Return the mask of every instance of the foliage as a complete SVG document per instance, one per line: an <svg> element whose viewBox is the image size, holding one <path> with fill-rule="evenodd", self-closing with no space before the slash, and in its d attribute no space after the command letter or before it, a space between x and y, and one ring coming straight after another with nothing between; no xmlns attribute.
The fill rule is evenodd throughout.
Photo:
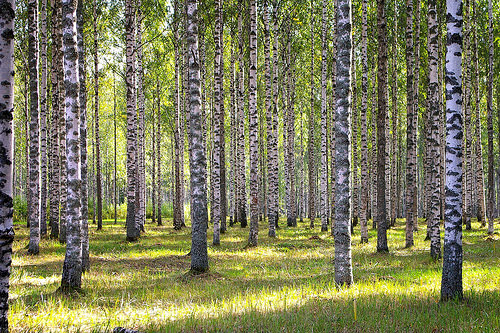
<svg viewBox="0 0 500 333"><path fill-rule="evenodd" d="M23 222L27 221L27 203L26 199L20 196L15 196L14 199L14 213L13 217L14 221Z"/></svg>

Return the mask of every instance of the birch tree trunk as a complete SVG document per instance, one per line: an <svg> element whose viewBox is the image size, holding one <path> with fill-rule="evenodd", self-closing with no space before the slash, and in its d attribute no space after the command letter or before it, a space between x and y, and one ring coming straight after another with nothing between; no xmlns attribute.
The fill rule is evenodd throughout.
<svg viewBox="0 0 500 333"><path fill-rule="evenodd" d="M327 24L326 20L327 10L327 0L322 0L322 10L321 33L322 48L321 59L321 165L320 188L320 204L321 226L321 231L324 232L328 231L328 206L329 202L328 195L328 124L327 101L327 46L328 48L327 39Z"/></svg>
<svg viewBox="0 0 500 333"><path fill-rule="evenodd" d="M29 73L30 83L29 87L30 93L30 122L29 131L30 129L29 143L30 147L29 152L29 183L30 201L28 204L30 207L29 214L30 238L28 250L28 254L35 255L39 253L40 230L40 175L39 168L40 164L39 143L39 106L38 53L38 1L34 0L28 0L28 53Z"/></svg>
<svg viewBox="0 0 500 333"><path fill-rule="evenodd" d="M416 223L417 217L416 205L417 201L417 188L416 184L417 168L417 152L416 135L417 117L414 106L414 74L413 63L414 59L413 34L413 0L407 0L406 38L406 58L407 80L406 84L407 92L407 148L406 183L406 226L405 247L410 247L414 245L413 234Z"/></svg>
<svg viewBox="0 0 500 333"><path fill-rule="evenodd" d="M64 30L63 22L62 1L59 5L60 8L58 12L61 16L58 29L58 38L61 40L59 45L60 49L58 54L59 56L57 71L57 81L59 85L59 116L58 118L59 122L58 127L59 125L60 169L60 217L59 242L63 244L66 243L67 237L67 208L66 210L67 202L67 157L66 118L65 105L64 64L64 35L63 37Z"/></svg>
<svg viewBox="0 0 500 333"><path fill-rule="evenodd" d="M208 224L206 185L206 163L202 131L201 123L200 100L200 74L198 54L198 21L197 0L187 0L187 31L188 57L189 88L188 101L190 128L189 144L190 158L192 207L191 211L192 225L191 270L194 274L204 272L209 269L208 263L207 242L206 235Z"/></svg>
<svg viewBox="0 0 500 333"><path fill-rule="evenodd" d="M117 107L116 94L116 83L115 76L113 76L113 119L114 141L114 175L113 179L114 179L113 183L114 191L114 224L117 225L117 203L118 199L117 192L117 122L116 111Z"/></svg>
<svg viewBox="0 0 500 333"><path fill-rule="evenodd" d="M336 56L332 58L332 70L331 81L332 85L331 100L330 124L331 132L331 139L330 148L331 178L330 182L331 186L330 219L330 232L333 237L336 229L334 227L335 221L335 196L336 198L335 189L336 178L335 155L336 134L335 127L336 103L337 103L336 90L337 64ZM337 14L338 8L338 0L334 0L333 31L332 41L333 45L332 50L333 54L337 55L337 40L338 18Z"/></svg>
<svg viewBox="0 0 500 333"><path fill-rule="evenodd" d="M223 88L221 74L223 71L221 59L222 59L221 49L222 45L220 38L221 36L220 31L222 24L220 15L221 7L221 0L215 0L215 8L214 45L214 98L213 131L214 139L213 156L211 168L211 183L213 190L213 200L211 203L211 220L213 224L214 231L213 236L213 245L220 245L220 229L222 217L222 187L221 180L222 168L221 161L224 142L224 138L221 134L221 125L223 124L220 120L222 116L221 103L221 88Z"/></svg>
<svg viewBox="0 0 500 333"><path fill-rule="evenodd" d="M0 81L3 83L0 86L0 112L2 116L0 119L0 259L0 332L5 333L9 332L8 319L8 312L9 280L11 269L12 245L14 239L13 218L13 201L14 171L13 167L14 163L14 125L13 121L14 105L14 32L15 3L14 0L1 0L0 5L2 9L2 14L0 17L0 53L1 57L0 66Z"/></svg>
<svg viewBox="0 0 500 333"><path fill-rule="evenodd" d="M438 39L440 38L438 29L436 0L429 0L428 5L428 16L429 34L428 39L429 61L429 79L428 92L429 100L428 104L430 117L428 135L430 139L429 155L430 179L430 197L428 211L428 216L429 236L431 241L430 248L430 254L432 258L436 260L441 258L440 223L440 191L441 187L440 180L440 164L435 162L440 160L440 141L439 124L441 119L440 114L441 109L439 102L438 63Z"/></svg>
<svg viewBox="0 0 500 333"><path fill-rule="evenodd" d="M239 69L237 74L238 98L238 141L239 177L238 186L239 192L238 197L237 220L241 223L241 227L245 228L247 225L246 202L247 204L246 194L245 150L245 140L244 133L245 135L244 96L245 91L244 86L244 63L243 59L244 51L242 19L243 13L243 7L242 2L239 3L238 30L239 51L238 62Z"/></svg>
<svg viewBox="0 0 500 333"><path fill-rule="evenodd" d="M353 284L351 249L350 214L351 211L350 194L351 189L350 184L350 146L349 137L351 124L349 115L350 101L349 90L350 92L351 49L352 45L351 34L351 11L350 0L338 0L337 19L337 68L336 99L337 97L335 122L336 142L335 146L336 180L335 190L336 195L335 220L335 282L339 285L349 285Z"/></svg>
<svg viewBox="0 0 500 333"><path fill-rule="evenodd" d="M49 192L50 200L49 214L50 216L50 238L55 239L59 237L60 198L61 186L60 174L61 166L61 157L59 142L59 121L60 113L59 109L63 106L60 103L60 92L62 89L62 83L58 79L58 74L62 61L61 45L62 41L60 32L61 26L61 7L59 1L54 1L51 12L52 30L52 59L51 70L52 92L51 138L51 168L49 171L49 176L51 187L51 191Z"/></svg>
<svg viewBox="0 0 500 333"><path fill-rule="evenodd" d="M463 206L464 223L466 226L466 230L471 230L471 218L473 189L472 174L473 170L472 159L472 128L471 105L471 65L470 61L471 57L471 44L470 39L472 21L471 23L469 0L466 0L464 8L464 19L465 23L464 40L464 48L465 58L463 63L464 89L463 99L464 101L464 108L463 108L465 127L465 154L464 158L465 166L464 188L463 197L464 201Z"/></svg>
<svg viewBox="0 0 500 333"><path fill-rule="evenodd" d="M137 190L138 194L137 196L138 204L137 221L139 224L140 230L144 232L146 217L146 200L145 195L146 188L145 152L145 105L144 82L143 55L142 26L142 21L144 17L142 13L142 0L138 0L137 3L137 19L136 23L137 35L137 91L138 113L138 134L137 138L138 142L137 149Z"/></svg>
<svg viewBox="0 0 500 333"><path fill-rule="evenodd" d="M308 190L308 213L310 221L310 228L314 228L314 224L316 212L315 201L315 191L316 187L315 170L316 159L315 154L315 109L314 111L315 98L314 61L315 52L314 51L314 22L313 3L311 0L311 22L310 26L311 32L311 41L310 86L310 110L308 120L309 124L308 147L308 177L309 183Z"/></svg>
<svg viewBox="0 0 500 333"><path fill-rule="evenodd" d="M362 77L361 88L362 92L361 109L361 198L360 221L361 243L368 243L368 232L367 225L368 221L367 217L368 209L368 195L369 189L368 166L367 130L368 94L368 65L367 42L367 4L368 0L363 0L362 5L362 54Z"/></svg>
<svg viewBox="0 0 500 333"><path fill-rule="evenodd" d="M220 107L219 119L218 120L220 124L220 171L221 211L220 233L225 233L227 230L226 220L227 214L227 201L226 178L226 158L225 147L226 143L225 136L225 118L224 95L224 30L223 13L224 11L223 6L224 0L219 0L218 13L220 27L219 32L220 54L220 70L219 72L220 76L219 85L220 97L219 101Z"/></svg>
<svg viewBox="0 0 500 333"><path fill-rule="evenodd" d="M61 283L61 290L65 292L81 289L82 262L81 215L81 171L80 148L80 90L76 22L76 0L62 0L62 9L63 19L62 23L63 31L64 65L65 104L66 124L67 182L67 220L67 243Z"/></svg>
<svg viewBox="0 0 500 333"><path fill-rule="evenodd" d="M377 175L378 179L377 184L377 252L388 252L387 237L387 230L388 226L386 204L386 128L387 106L387 46L386 25L385 0L377 0L378 51L378 101L377 124Z"/></svg>
<svg viewBox="0 0 500 333"><path fill-rule="evenodd" d="M175 78L174 107L174 136L175 155L174 164L174 192L173 209L174 213L173 220L174 230L181 230L183 222L182 197L182 186L183 186L181 178L181 164L183 161L181 154L181 146L180 119L181 108L179 96L180 96L180 86L179 84L180 70L179 40L179 28L178 24L179 16L179 9L178 0L174 0L174 39L177 44L175 48L175 73L174 71Z"/></svg>
<svg viewBox="0 0 500 333"><path fill-rule="evenodd" d="M391 228L395 226L399 203L398 189L397 185L398 179L398 173L399 169L397 165L397 161L399 154L399 149L398 130L399 126L398 97L398 21L398 9L397 11L398 4L397 0L394 0L394 25L395 23L393 38L394 38L392 54L393 52L392 71L392 110L391 114L392 120L391 166L391 192L390 199L391 197L390 224Z"/></svg>
<svg viewBox="0 0 500 333"><path fill-rule="evenodd" d="M289 227L293 227L297 226L296 191L295 179L296 175L295 160L295 120L294 97L294 83L293 72L294 60L291 55L291 46L289 42L288 47L289 61L287 89L288 98L287 113L287 160L289 195L287 215L287 224Z"/></svg>
<svg viewBox="0 0 500 333"><path fill-rule="evenodd" d="M97 12L97 0L93 0L93 24L94 64L94 108L95 144L96 184L97 213L97 230L102 230L102 175L101 171L100 142L100 132L99 109L99 70L98 51Z"/></svg>
<svg viewBox="0 0 500 333"><path fill-rule="evenodd" d="M463 258L462 243L462 147L463 130L461 108L462 102L462 78L461 69L462 39L462 0L447 0L447 13L446 18L447 24L446 71L446 128L446 191L445 226L442 281L441 288L441 300L457 299L463 299L462 272L462 262Z"/></svg>
<svg viewBox="0 0 500 333"><path fill-rule="evenodd" d="M249 47L250 51L249 72L249 135L250 157L250 219L249 242L249 246L257 246L258 240L259 197L258 188L259 176L258 167L259 163L258 144L258 122L257 99L257 21L256 0L250 0L250 14Z"/></svg>
<svg viewBox="0 0 500 333"><path fill-rule="evenodd" d="M494 55L493 32L492 0L488 0L488 21L489 43L489 62L488 71L487 94L487 122L488 144L488 197L487 204L488 226L488 234L491 235L494 233L494 167L493 144L493 109L493 70ZM478 110L480 105L475 105ZM479 89L478 85L475 89Z"/></svg>
<svg viewBox="0 0 500 333"><path fill-rule="evenodd" d="M84 13L83 0L78 0L76 16L77 24L77 39L78 55L79 77L80 128L80 145L81 167L81 229L82 263L82 272L86 272L90 269L89 248L88 219L88 184L87 149L87 102L86 79L85 53L84 40Z"/></svg>
<svg viewBox="0 0 500 333"><path fill-rule="evenodd" d="M265 46L264 44L265 64L266 94L267 142L267 165L269 177L268 180L268 209L269 237L276 237L276 227L278 220L279 195L278 178L278 156L277 123L275 115L277 114L277 101L275 98L277 82L273 82L277 77L277 65L274 60L277 59L277 48L273 50L273 72L271 75L270 42L270 29L269 18L271 14L270 4L267 0L265 4L264 22ZM277 39L277 31L274 31L275 42Z"/></svg>
<svg viewBox="0 0 500 333"><path fill-rule="evenodd" d="M156 144L157 154L156 152L157 160L157 176L156 178L157 184L156 188L157 192L157 222L160 227L162 224L162 202L161 179L161 96L159 92L159 87L157 87L158 97L157 113L156 134Z"/></svg>
<svg viewBox="0 0 500 333"><path fill-rule="evenodd" d="M47 0L42 0L40 3L40 48L41 66L40 89L40 173L41 179L40 186L40 237L47 235L47 116L48 112L47 101Z"/></svg>
<svg viewBox="0 0 500 333"><path fill-rule="evenodd" d="M133 4L133 0L126 0L125 5L125 21L126 43L126 77L127 99L127 217L126 221L127 233L127 241L134 241L138 240L140 233L139 227L136 222L136 201L137 149L137 144L136 125L137 121L136 110L136 98L134 77L135 75L135 20L135 9Z"/></svg>

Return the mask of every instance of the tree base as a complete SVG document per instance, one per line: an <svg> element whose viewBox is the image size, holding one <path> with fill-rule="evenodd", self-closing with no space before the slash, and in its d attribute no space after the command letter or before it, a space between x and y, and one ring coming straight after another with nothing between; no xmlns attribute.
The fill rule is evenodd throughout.
<svg viewBox="0 0 500 333"><path fill-rule="evenodd" d="M68 296L76 296L76 297L80 296L84 296L85 294L84 290L80 287L75 287L64 285L66 286L60 286L56 291L56 293L59 293Z"/></svg>

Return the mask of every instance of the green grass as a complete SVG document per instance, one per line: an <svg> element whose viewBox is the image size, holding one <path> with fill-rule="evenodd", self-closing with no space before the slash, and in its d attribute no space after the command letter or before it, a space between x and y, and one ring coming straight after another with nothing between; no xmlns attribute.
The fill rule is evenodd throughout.
<svg viewBox="0 0 500 333"><path fill-rule="evenodd" d="M429 243L424 241L425 225L420 223L421 231L415 234L416 246L404 250L404 221L398 221L398 227L388 231L390 254L375 254L376 231L370 229L370 244L360 245L358 228L353 237L353 263L354 285L349 288L337 288L334 283L333 266L333 238L317 229L309 230L307 220L296 228L280 227L277 239L268 239L266 227L261 223L258 248L245 249L249 229L231 228L221 238L221 247L209 246L210 273L192 278L185 274L189 269L190 230L174 232L168 219L164 228L146 224L147 231L137 243L125 242L123 224L113 226L112 221L105 221L104 229L98 233L91 224L91 271L83 276L84 296L69 298L56 293L60 281L65 248L56 241L42 239L39 257L27 255L28 231L23 225L16 225L11 283L10 324L13 332L109 332L116 326L139 329L145 332L445 332L500 332L500 244L498 236L487 238L477 222L473 224L473 231L464 231L464 286L466 301L439 303L442 261L434 262L428 254Z"/></svg>

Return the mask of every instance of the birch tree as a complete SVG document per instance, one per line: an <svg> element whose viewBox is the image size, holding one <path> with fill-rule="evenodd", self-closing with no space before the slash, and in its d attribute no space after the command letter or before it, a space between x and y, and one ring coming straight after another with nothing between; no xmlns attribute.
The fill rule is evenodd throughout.
<svg viewBox="0 0 500 333"><path fill-rule="evenodd" d="M34 0L28 0L28 52L29 76L30 82L29 86L30 96L30 123L29 128L30 132L29 139L29 182L30 202L27 204L30 206L29 215L30 239L28 249L28 253L34 255L39 254L40 228L40 177L39 168L40 164L39 145L39 82L38 77L39 73L38 60L38 1Z"/></svg>
<svg viewBox="0 0 500 333"><path fill-rule="evenodd" d="M369 189L368 166L367 130L368 94L368 64L367 41L367 4L368 0L362 0L362 33L361 37L362 51L362 69L361 88L362 92L361 99L361 200L360 219L361 243L368 243L368 232L367 225L368 221L367 217L368 213L368 195Z"/></svg>
<svg viewBox="0 0 500 333"><path fill-rule="evenodd" d="M99 100L99 74L98 43L98 37L97 22L98 18L97 11L97 0L93 0L93 42L94 50L93 48L94 66L94 122L95 130L94 128L95 142L95 163L96 167L95 171L97 208L97 230L102 230L102 181L100 149L101 144L100 139Z"/></svg>
<svg viewBox="0 0 500 333"><path fill-rule="evenodd" d="M135 82L134 78L135 72L135 18L135 10L133 0L125 0L125 22L126 44L126 78L127 100L127 179L127 217L126 221L127 233L127 241L136 241L140 235L139 227L136 222L136 189L137 148L136 127L137 120L136 109L136 103Z"/></svg>
<svg viewBox="0 0 500 333"><path fill-rule="evenodd" d="M84 13L83 0L78 0L77 7L77 36L78 58L80 90L79 92L80 112L80 144L81 166L81 214L82 270L84 273L90 269L89 246L88 221L88 187L87 146L87 102L86 79L85 53L84 42Z"/></svg>
<svg viewBox="0 0 500 333"><path fill-rule="evenodd" d="M47 164L47 116L48 112L47 91L47 0L42 0L40 3L40 58L41 62L40 89L40 168L40 236L45 236L47 233Z"/></svg>
<svg viewBox="0 0 500 333"><path fill-rule="evenodd" d="M250 219L249 242L249 246L257 246L258 238L259 199L258 186L259 175L258 170L259 161L258 146L258 140L257 136L258 130L257 92L257 13L255 0L250 0L249 6L250 6L249 16L250 21L249 42L250 55L249 68L249 135L250 157Z"/></svg>
<svg viewBox="0 0 500 333"><path fill-rule="evenodd" d="M214 60L214 112L213 131L214 139L213 158L211 167L212 171L211 180L211 184L213 188L213 199L211 203L211 219L214 225L213 242L214 245L220 245L220 229L223 216L222 215L222 190L221 175L222 171L221 158L223 150L222 146L226 143L222 133L220 117L223 117L221 107L223 103L221 96L223 87L222 78L223 69L222 60L223 56L221 52L222 47L221 34L220 32L222 24L220 14L222 5L220 0L216 0L215 3L216 10L214 32L214 51L215 55Z"/></svg>
<svg viewBox="0 0 500 333"><path fill-rule="evenodd" d="M487 202L488 228L488 234L491 235L494 233L494 167L493 144L493 65L494 60L493 27L492 0L488 0L488 20L489 50L488 69L487 92L487 122L488 144L488 198ZM475 89L479 89L478 85ZM475 108L479 108L478 104Z"/></svg>
<svg viewBox="0 0 500 333"><path fill-rule="evenodd" d="M328 59L327 50L327 24L326 20L327 10L327 0L322 0L321 38L322 51L321 56L321 165L320 188L320 205L321 227L321 232L326 232L328 229L328 206L329 202L328 197L328 124L327 101L327 57Z"/></svg>
<svg viewBox="0 0 500 333"><path fill-rule="evenodd" d="M66 212L67 242L61 284L61 291L68 292L81 289L82 262L81 215L81 171L80 148L80 102L79 97L80 91L76 24L76 0L62 0L62 9L63 19L62 24L63 32L64 75L65 97L67 174L67 203Z"/></svg>
<svg viewBox="0 0 500 333"><path fill-rule="evenodd" d="M61 6L59 1L54 1L51 12L52 29L51 33L52 37L52 57L51 70L52 92L52 105L50 145L51 149L50 159L51 159L49 174L49 178L51 186L51 191L49 192L50 202L49 212L50 218L49 222L50 226L50 238L55 239L59 237L60 198L61 186L61 164L59 138L59 120L60 114L59 110L62 106L60 102L61 98L62 82L58 78L62 61L61 45L62 41L61 34Z"/></svg>
<svg viewBox="0 0 500 333"><path fill-rule="evenodd" d="M387 106L387 46L386 25L385 0L377 0L378 53L378 92L377 125L377 217L377 252L388 252L387 237L387 230L388 226L386 204L386 128Z"/></svg>
<svg viewBox="0 0 500 333"><path fill-rule="evenodd" d="M418 116L415 112L413 99L415 95L414 92L414 74L413 63L414 59L413 32L413 0L407 0L406 23L406 62L407 80L406 84L407 94L407 150L406 185L406 229L405 246L410 247L414 245L413 236L414 228L416 224L417 216L417 200L416 196L417 192L416 182L417 170L417 147L416 143L417 135L417 128L416 130Z"/></svg>
<svg viewBox="0 0 500 333"><path fill-rule="evenodd" d="M351 251L350 212L351 208L350 199L350 144L349 135L351 126L349 113L350 109L350 98L349 93L350 89L351 49L352 45L351 34L351 11L350 0L339 0L337 11L337 68L336 95L337 101L336 105L335 128L336 141L335 146L335 162L336 168L335 201L336 205L335 210L335 282L339 285L349 285L353 284Z"/></svg>
<svg viewBox="0 0 500 333"><path fill-rule="evenodd" d="M191 272L196 273L202 273L209 269L208 261L207 244L206 234L208 225L207 201L206 188L206 162L201 124L200 99L200 74L198 54L198 4L197 0L187 0L187 33L189 88L188 98L189 104L188 103L190 127L189 146L190 157L192 209L191 208L192 230L191 263Z"/></svg>
<svg viewBox="0 0 500 333"><path fill-rule="evenodd" d="M278 176L278 158L277 121L276 117L277 111L277 101L275 98L276 86L277 82L271 82L276 78L278 69L275 60L277 60L277 47L273 49L273 72L271 75L270 42L270 25L269 18L271 15L270 3L266 0L265 4L264 19L264 31L265 37L264 48L265 57L266 99L267 143L267 165L269 177L268 180L268 214L269 230L268 234L271 238L276 236L276 227L278 220L279 197ZM274 31L274 40L277 41L277 31Z"/></svg>
<svg viewBox="0 0 500 333"><path fill-rule="evenodd" d="M443 267L441 289L441 300L457 299L463 298L462 274L462 262L463 258L462 243L462 147L463 130L461 106L462 102L462 75L461 71L462 35L462 0L447 0L446 16L447 28L446 59L446 158L446 183L445 228L443 259Z"/></svg>
<svg viewBox="0 0 500 333"><path fill-rule="evenodd" d="M428 211L429 236L431 241L430 248L430 254L433 259L437 259L441 258L440 225L440 165L434 161L440 161L440 137L439 133L440 111L439 97L438 66L438 38L440 38L438 29L436 0L429 0L428 5L428 14L429 34L428 39L429 61L429 81L428 92L429 100L428 104L430 120L429 122L430 126L428 132L430 147L429 157L430 177L430 197Z"/></svg>
<svg viewBox="0 0 500 333"><path fill-rule="evenodd" d="M13 217L14 155L14 125L13 121L14 105L14 34L15 3L14 0L0 0L0 6L2 9L2 15L0 15L0 81L3 83L0 86L0 112L2 116L0 119L0 260L0 332L9 332L8 317L9 280L11 269L12 245L14 240Z"/></svg>

